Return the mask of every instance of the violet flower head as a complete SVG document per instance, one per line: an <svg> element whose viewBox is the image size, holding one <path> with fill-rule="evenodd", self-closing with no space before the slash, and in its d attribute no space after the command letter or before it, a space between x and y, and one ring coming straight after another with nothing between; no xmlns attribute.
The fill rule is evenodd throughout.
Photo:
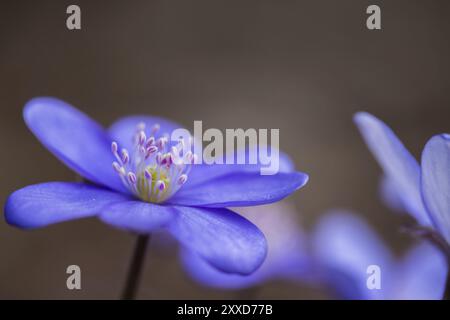
<svg viewBox="0 0 450 320"><path fill-rule="evenodd" d="M268 254L266 259L260 268L250 275L239 275L222 272L212 267L208 264L195 253L189 250L182 250L181 257L184 268L191 277L198 282L206 286L224 289L241 289L256 286L270 280L279 280L300 281L307 280L312 272L307 247L306 237L301 229L296 216L297 214L292 205L286 202L278 202L278 203L257 207L236 208L235 210L249 220L257 225L266 237L268 245Z"/></svg>
<svg viewBox="0 0 450 320"><path fill-rule="evenodd" d="M446 134L435 135L427 142L423 150L420 165L389 127L379 119L367 113L362 112L356 114L354 119L367 145L384 171L385 196L389 193L388 202L398 208L402 208L412 215L421 226L432 228L449 244L450 240L450 135Z"/></svg>
<svg viewBox="0 0 450 320"><path fill-rule="evenodd" d="M230 273L247 274L254 272L264 261L266 254L266 240L260 230L250 222L227 208L235 206L253 206L279 201L307 183L307 175L299 172L282 172L269 176L259 175L260 165L195 165L195 156L192 152L180 153L180 147L167 140L166 134L181 127L177 124L162 118L146 116L131 116L120 119L106 130L82 112L62 101L52 98L36 98L27 103L24 109L24 117L26 124L43 145L70 168L92 183L49 182L29 186L10 194L5 206L5 217L9 224L26 229L39 228L55 223L86 217L97 216L104 222L119 228L143 234L165 227L183 246L193 251L217 269Z"/></svg>
<svg viewBox="0 0 450 320"><path fill-rule="evenodd" d="M448 266L444 255L432 245L426 242L416 245L400 258L394 257L388 248L374 231L364 220L349 212L341 211L332 211L322 217L316 227L312 237L314 255L321 270L323 282L335 291L338 297L346 299L371 300L411 300L422 299L431 300L442 299L444 292ZM380 288L374 288L367 285L369 277L368 266L379 266Z"/></svg>

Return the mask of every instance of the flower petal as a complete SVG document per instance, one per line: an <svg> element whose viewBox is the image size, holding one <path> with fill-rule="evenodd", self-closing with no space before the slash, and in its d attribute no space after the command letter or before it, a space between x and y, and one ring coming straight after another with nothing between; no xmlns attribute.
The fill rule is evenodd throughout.
<svg viewBox="0 0 450 320"><path fill-rule="evenodd" d="M260 163L256 164L225 164L225 156L222 164L198 164L194 165L189 176L188 184L185 187L193 186L218 177L233 173L246 172L251 172L260 174L261 170L264 166ZM288 155L280 151L279 154L279 172L289 173L290 172L294 172L295 167L292 161ZM249 151L237 151L245 153L245 159L249 159ZM257 152L254 148L251 152Z"/></svg>
<svg viewBox="0 0 450 320"><path fill-rule="evenodd" d="M235 208L236 212L253 223L264 233L268 246L268 253L264 262L258 270L251 274L246 276L226 273L220 271L213 267L203 259L196 254L189 250L183 250L181 254L181 259L185 269L192 278L204 285L212 287L231 289L246 288L261 283L270 279L285 279L291 281L301 281L310 280L312 271L311 260L307 252L306 243L306 239L301 231L296 218L297 213L287 202L279 202L269 205L254 207Z"/></svg>
<svg viewBox="0 0 450 320"><path fill-rule="evenodd" d="M223 272L215 268L210 264L194 252L185 249L181 251L180 258L183 266L187 273L196 281L208 287L226 289L241 289L250 287L266 281L270 274L267 273L267 268L264 268L265 264L264 262L260 269L249 275L232 274Z"/></svg>
<svg viewBox="0 0 450 320"><path fill-rule="evenodd" d="M421 224L425 226L432 225L424 207L420 191L420 168L415 158L413 157L394 133L386 124L372 115L364 112L360 112L355 115L354 120L360 131L367 145L382 168L386 176L396 187L409 213Z"/></svg>
<svg viewBox="0 0 450 320"><path fill-rule="evenodd" d="M369 226L355 215L346 212L337 211L326 214L319 222L313 236L313 246L315 254L319 262L325 268L325 277L336 290L340 294L345 298L350 299L384 299L389 291L389 285L393 280L394 267L391 255L387 248ZM368 277L367 268L372 265L380 266L382 277L381 290L369 290L366 285Z"/></svg>
<svg viewBox="0 0 450 320"><path fill-rule="evenodd" d="M445 257L438 249L429 243L424 242L409 250L405 258L399 265L397 273L394 299L411 300L441 300L444 294L448 268Z"/></svg>
<svg viewBox="0 0 450 320"><path fill-rule="evenodd" d="M431 218L434 224L446 240L450 243L450 135L443 134L432 137L425 146L422 156L422 188L423 198Z"/></svg>
<svg viewBox="0 0 450 320"><path fill-rule="evenodd" d="M384 176L382 176L379 183L379 193L382 200L385 205L390 209L395 212L400 213L406 213L405 206L403 200L399 195L398 189L391 179Z"/></svg>
<svg viewBox="0 0 450 320"><path fill-rule="evenodd" d="M51 182L28 186L16 191L9 196L5 205L5 217L7 222L12 225L23 228L34 228L43 227L55 223L86 217L98 214L104 206L114 203L128 200L127 197L115 192L90 185L79 183Z"/></svg>
<svg viewBox="0 0 450 320"><path fill-rule="evenodd" d="M194 252L210 263L214 267L224 272L243 274L250 274L260 267L266 257L267 249L267 244L264 236L256 226L244 218L233 212L227 209L211 209L174 206L177 214L175 219L169 226L169 230L173 236L179 240L185 247Z"/></svg>
<svg viewBox="0 0 450 320"><path fill-rule="evenodd" d="M170 199L168 201L173 204L191 206L214 207L226 207L249 206L272 203L281 200L306 184L308 179L307 175L299 172L289 173L279 173L275 175L267 176L262 176L258 173L240 172L242 173L233 173L210 180L198 185L192 186L185 186Z"/></svg>
<svg viewBox="0 0 450 320"><path fill-rule="evenodd" d="M129 151L133 151L133 139L139 124L144 123L145 125L145 132L148 137L150 135L152 128L155 124L159 124L160 128L155 135L157 138L165 134L169 134L169 138L174 129L184 128L181 125L161 117L138 115L128 116L120 119L112 124L108 130L111 139L117 142L121 148L125 148Z"/></svg>
<svg viewBox="0 0 450 320"><path fill-rule="evenodd" d="M171 207L137 201L128 201L113 204L109 206L104 207L99 217L104 222L110 224L119 228L128 230L139 233L147 233L165 226L174 218L174 211Z"/></svg>
<svg viewBox="0 0 450 320"><path fill-rule="evenodd" d="M111 166L114 158L110 150L110 140L107 134L100 125L79 110L60 100L53 98L35 98L28 102L25 107L23 113L25 122L29 128L47 149L74 171L90 181L106 186L119 191L125 191L119 178L114 172Z"/></svg>

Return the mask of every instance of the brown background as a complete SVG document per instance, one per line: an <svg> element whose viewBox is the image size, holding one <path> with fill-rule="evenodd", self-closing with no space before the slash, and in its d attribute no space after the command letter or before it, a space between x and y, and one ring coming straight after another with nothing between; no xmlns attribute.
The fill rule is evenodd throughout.
<svg viewBox="0 0 450 320"><path fill-rule="evenodd" d="M206 1L2 1L0 13L0 173L0 195L2 204L9 193L25 185L52 180L72 180L74 175L41 146L22 123L21 110L26 101L35 96L49 95L61 98L80 108L105 125L127 113L146 113L168 117L190 127L194 120L203 120L205 128L280 128L282 149L291 154L298 168L310 174L308 187L291 196L309 229L325 210L336 207L353 209L368 218L398 253L408 242L408 237L397 232L404 218L394 215L380 203L377 193L379 170L352 123L352 114L358 110L369 110L391 125L415 155L419 155L426 140L433 134L449 130L450 103L449 24L450 1L444 0L414 0L375 1L382 9L382 31L368 31L365 26L365 9L372 1ZM0 222L0 298L116 298L121 288L134 238L92 219L56 225L32 232L20 231ZM147 260L140 298L232 298L235 293L206 290L190 282L178 266L175 252L152 252ZM273 283L263 288L260 298L305 298L324 297L323 293L291 284ZM65 286L65 267L76 263L82 267L82 291L68 291ZM65 24L67 5L77 3L82 8L82 31L67 31Z"/></svg>

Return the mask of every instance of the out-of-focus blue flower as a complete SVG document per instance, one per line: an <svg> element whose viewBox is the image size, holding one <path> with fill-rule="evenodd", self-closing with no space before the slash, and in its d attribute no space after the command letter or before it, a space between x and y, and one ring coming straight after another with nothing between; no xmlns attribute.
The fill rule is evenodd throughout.
<svg viewBox="0 0 450 320"><path fill-rule="evenodd" d="M376 117L364 112L355 114L354 119L366 143L384 171L385 179L385 195L389 192L388 202L398 208L402 208L412 215L421 226L435 228L445 240L450 244L450 135L446 134L435 135L427 142L423 150L420 165L388 126Z"/></svg>
<svg viewBox="0 0 450 320"><path fill-rule="evenodd" d="M120 119L107 130L75 108L55 98L36 98L27 103L24 109L24 118L27 125L44 146L76 173L95 184L58 182L43 183L26 187L10 194L5 206L5 216L8 223L26 229L43 227L55 223L86 217L97 216L103 221L119 228L139 233L147 233L165 227L178 241L217 268L230 273L247 274L254 272L264 260L267 248L265 239L260 230L246 219L226 208L236 206L251 206L275 202L287 196L307 183L307 175L299 172L282 172L269 176L260 176L259 165L190 165L180 160L180 156L195 163L195 156L191 152L181 155L178 146L169 144L165 135L180 127L175 123L161 118L145 116L132 116Z"/></svg>
<svg viewBox="0 0 450 320"><path fill-rule="evenodd" d="M298 280L309 281L314 272L307 251L307 240L297 220L297 214L290 204L285 202L278 202L278 203L257 207L236 208L235 211L242 215L259 227L266 237L268 244L268 254L266 259L260 268L252 274L247 276L241 275L229 274L221 272L207 264L196 254L188 250L182 250L181 255L182 261L185 268L189 275L202 284L207 286L228 289L240 289L255 286L269 280L279 279L300 281Z"/></svg>
<svg viewBox="0 0 450 320"><path fill-rule="evenodd" d="M444 292L447 273L447 267L446 260L442 253L430 244L424 242L412 248L401 258L395 258L375 232L360 218L348 212L340 211L335 211L324 215L317 225L312 237L314 255L320 267L324 283L336 292L338 296L347 299L441 299ZM367 271L370 265L377 265L380 269L381 289L369 289L367 282L369 275Z"/></svg>

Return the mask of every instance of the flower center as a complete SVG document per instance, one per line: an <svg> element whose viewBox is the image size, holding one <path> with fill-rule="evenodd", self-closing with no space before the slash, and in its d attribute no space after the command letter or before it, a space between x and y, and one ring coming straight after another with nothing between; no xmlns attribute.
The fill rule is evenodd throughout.
<svg viewBox="0 0 450 320"><path fill-rule="evenodd" d="M153 126L149 138L145 133L145 124L141 123L137 127L133 140L133 149L131 154L126 148L119 149L117 142L113 141L111 145L112 152L116 159L112 164L113 168L120 177L122 182L130 192L143 201L155 203L161 203L165 201L175 194L187 181L189 172L196 159L196 155L189 151L183 153L184 145L184 141L180 140L177 145L169 148L168 141L168 135L164 135L157 139L155 137L160 127L157 123Z"/></svg>

